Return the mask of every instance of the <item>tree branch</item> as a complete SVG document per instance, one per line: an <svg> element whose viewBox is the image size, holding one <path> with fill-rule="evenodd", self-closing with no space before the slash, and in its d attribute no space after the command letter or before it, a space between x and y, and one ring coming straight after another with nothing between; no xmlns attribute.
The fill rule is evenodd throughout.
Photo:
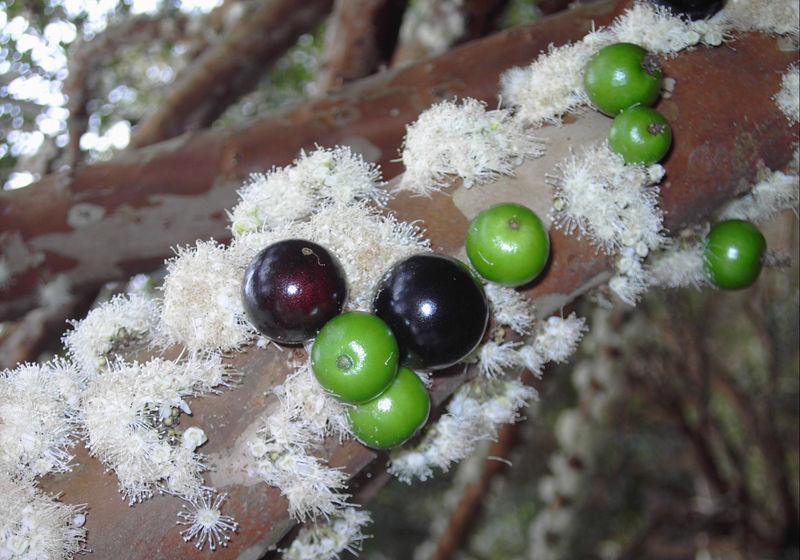
<svg viewBox="0 0 800 560"><path fill-rule="evenodd" d="M309 31L323 19L331 7L331 0L311 0L300 4L291 0L271 0L255 3L253 12L248 14L226 35L222 43L214 46L201 55L187 74L178 79L165 103L135 128L131 140L131 147L142 147L177 136L187 130L207 127L233 102L252 88L270 66L304 33Z"/></svg>
<svg viewBox="0 0 800 560"><path fill-rule="evenodd" d="M370 75L379 69L380 65L387 63L394 48L402 15L406 2L402 0L336 0L326 33L322 64L316 76L316 85L319 92L325 92L353 81Z"/></svg>

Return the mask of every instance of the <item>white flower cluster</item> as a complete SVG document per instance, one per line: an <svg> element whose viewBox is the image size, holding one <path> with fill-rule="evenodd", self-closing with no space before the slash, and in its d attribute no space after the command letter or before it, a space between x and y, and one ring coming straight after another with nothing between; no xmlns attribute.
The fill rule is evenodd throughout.
<svg viewBox="0 0 800 560"><path fill-rule="evenodd" d="M360 155L354 154L347 146L339 146L332 149L319 148L309 153L303 151L292 165L274 169L265 174L253 174L248 182L238 191L240 201L229 213L232 233L237 236L249 231L274 228L304 218L319 204L332 201L348 203L360 199L368 199L379 202L385 200L386 192L379 188L382 184L379 170L375 165L364 161Z"/></svg>
<svg viewBox="0 0 800 560"><path fill-rule="evenodd" d="M117 344L127 344L133 340L148 339L155 328L158 315L158 302L153 298L140 294L118 294L91 310L84 319L69 321L73 328L62 335L62 341L71 360L75 362L86 377L94 377L114 359L114 350Z"/></svg>
<svg viewBox="0 0 800 560"><path fill-rule="evenodd" d="M168 274L163 285L163 303L160 316L159 335L164 345L179 344L191 352L210 351L224 351L236 349L253 338L253 329L243 320L243 310L240 299L241 281L245 268L234 261L230 252L226 247L213 241L198 241L194 248L180 248L176 257L167 263Z"/></svg>
<svg viewBox="0 0 800 560"><path fill-rule="evenodd" d="M327 517L348 506L346 494L339 491L345 487L348 476L344 471L327 466L323 460L310 453L328 434L342 437L348 432L343 406L324 391L314 377L309 363L305 362L281 385L272 389L279 399L278 409L266 414L263 420L264 424L256 437L249 442L249 449L255 461L250 471L266 483L279 488L289 503L289 511L292 517L301 520L320 515Z"/></svg>
<svg viewBox="0 0 800 560"><path fill-rule="evenodd" d="M200 456L194 452L197 444L204 439L204 435L190 432L190 437L184 440L168 429L175 415L173 411L191 413L187 399L215 391L220 386L229 386L234 380L233 374L224 367L219 356L212 355L204 358L193 357L179 362L156 358L144 363L116 362L106 371L90 380L83 395L81 417L87 432L87 446L89 451L117 474L120 492L133 504L149 498L158 490L186 497L193 498L205 489L201 474L206 468Z"/></svg>
<svg viewBox="0 0 800 560"><path fill-rule="evenodd" d="M12 478L0 469L0 560L30 560L34 559L67 560L78 554L88 552L84 546L87 531L83 526L85 519L83 505L70 505L59 502L39 489L33 480Z"/></svg>
<svg viewBox="0 0 800 560"><path fill-rule="evenodd" d="M611 150L605 141L586 147L578 153L574 153L556 167L555 174L548 178L555 189L552 217L557 228L562 228L570 234L576 231L581 235L588 236L592 242L608 253L615 253L628 246L644 257L651 249L659 247L663 242L663 214L658 205L658 183L664 175L663 167L657 164L647 167L625 163L622 157Z"/></svg>
<svg viewBox="0 0 800 560"><path fill-rule="evenodd" d="M44 364L23 364L12 370L0 372L0 473L17 476L25 472L37 476L53 472L62 472L70 470L71 455L68 450L76 443L78 432L78 423L76 418L77 392L79 382L77 370L66 361L57 360Z"/></svg>
<svg viewBox="0 0 800 560"><path fill-rule="evenodd" d="M572 379L579 401L577 407L564 409L556 420L554 432L559 448L547 461L551 472L540 479L538 487L539 497L545 505L534 518L529 528L531 559L563 559L570 536L575 536L577 518L584 494L591 485L592 469L598 455L602 453L607 439L604 428L622 395L624 384L604 348L619 346L620 340L608 324L609 311L597 308L594 316L591 333L584 341L588 358L579 361L573 370Z"/></svg>
<svg viewBox="0 0 800 560"><path fill-rule="evenodd" d="M502 175L511 175L525 157L536 157L543 153L542 143L530 135L520 121L514 118L510 111L500 109L487 111L484 103L468 97L459 104L453 101L443 101L435 104L421 114L415 122L408 126L402 150L402 159L405 169L397 188L404 191L426 196L449 185L451 177L460 177L467 188Z"/></svg>
<svg viewBox="0 0 800 560"><path fill-rule="evenodd" d="M426 432L419 443L412 447L397 448L390 453L391 462L388 470L403 482L410 483L413 479L426 480L432 476L434 467L446 472L452 464L458 462L471 454L479 442L496 437L499 425L518 421L518 411L536 396L535 390L516 379L502 380L498 379L485 383L473 382L462 385L456 392L448 404L446 412Z"/></svg>
<svg viewBox="0 0 800 560"><path fill-rule="evenodd" d="M703 266L704 261L702 244L698 242L676 244L673 242L666 244L663 250L653 254L650 259L648 271L650 285L673 288L692 286L699 287L709 285Z"/></svg>
<svg viewBox="0 0 800 560"><path fill-rule="evenodd" d="M282 551L284 560L318 560L332 558L340 558L340 555L346 552L357 555L366 536L363 532L364 526L370 522L371 518L368 512L352 507L348 507L338 511L326 522L302 527L297 537L288 548Z"/></svg>
<svg viewBox="0 0 800 560"><path fill-rule="evenodd" d="M552 216L556 228L562 228L568 233L577 232L588 237L594 244L607 253L618 253L616 264L617 275L608 284L623 301L633 305L647 287L649 281L642 262L650 252L661 247L666 240L663 230L663 214L658 203L659 183L664 173L663 167L656 163L648 167L636 164L626 164L621 156L611 151L606 141L585 148L582 152L573 154L556 167L555 174L548 177L555 189Z"/></svg>
<svg viewBox="0 0 800 560"><path fill-rule="evenodd" d="M796 61L795 63L791 64L782 77L780 90L774 97L775 102L781 110L786 116L790 123L797 123L800 119L800 67Z"/></svg>

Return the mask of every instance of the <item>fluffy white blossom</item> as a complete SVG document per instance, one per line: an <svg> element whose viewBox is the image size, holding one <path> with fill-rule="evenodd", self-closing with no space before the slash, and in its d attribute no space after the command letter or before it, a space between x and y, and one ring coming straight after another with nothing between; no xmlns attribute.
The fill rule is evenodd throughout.
<svg viewBox="0 0 800 560"><path fill-rule="evenodd" d="M159 334L165 345L180 344L191 352L215 350L229 350L237 348L252 338L253 331L244 319L244 311L240 296L241 284L247 263L237 263L225 247L213 241L198 241L194 248L179 248L176 256L167 263L168 274L163 284L163 298L159 326Z"/></svg>
<svg viewBox="0 0 800 560"><path fill-rule="evenodd" d="M196 540L195 547L202 550L207 543L212 552L220 545L226 547L230 538L229 533L237 532L238 524L232 517L221 513L220 506L227 495L223 494L215 496L208 492L204 492L199 497L188 500L182 507L178 514L178 524L188 526L180 532L185 542Z"/></svg>
<svg viewBox="0 0 800 560"><path fill-rule="evenodd" d="M518 291L512 288L495 283L489 282L484 286L485 292L492 308L492 315L496 323L509 327L516 332L522 335L526 335L536 319L532 302Z"/></svg>
<svg viewBox="0 0 800 560"><path fill-rule="evenodd" d="M240 200L230 213L231 231L237 236L249 231L274 228L306 217L322 202L333 201L348 203L362 199L368 199L379 202L385 200L386 192L380 189L382 185L379 169L373 164L364 161L360 155L353 154L349 147L338 146L331 149L318 148L308 153L304 152L289 166L274 169L265 174L252 174L248 182L238 191Z"/></svg>
<svg viewBox="0 0 800 560"><path fill-rule="evenodd" d="M797 174L789 174L778 171L774 172L766 171L760 181L744 196L733 200L723 207L718 214L718 219L741 219L757 223L764 223L785 210L792 210L797 211L798 199L800 199L800 179Z"/></svg>
<svg viewBox="0 0 800 560"><path fill-rule="evenodd" d="M309 452L320 445L326 435L336 434L342 437L348 430L342 405L325 392L313 376L310 366L307 362L302 365L280 385L273 389L279 400L277 409L270 411L263 420L263 425L254 439L249 442L248 446L254 460L251 472L267 484L279 488L288 501L290 515L300 520L319 515L328 516L335 514L347 501L347 495L343 493L348 476L343 470L329 467L319 458Z"/></svg>
<svg viewBox="0 0 800 560"><path fill-rule="evenodd" d="M538 331L533 345L546 361L559 362L564 362L573 354L586 329L585 320L572 313L565 318L557 316L552 316L539 324Z"/></svg>
<svg viewBox="0 0 800 560"><path fill-rule="evenodd" d="M287 560L325 560L337 558L346 551L356 556L361 547L361 542L367 537L363 532L363 527L371 521L369 513L353 506L348 506L339 510L325 522L304 526L289 547L283 551L283 558Z"/></svg>
<svg viewBox="0 0 800 560"><path fill-rule="evenodd" d="M791 123L797 123L800 119L800 68L797 62L791 64L782 77L780 90L774 97L775 102Z"/></svg>
<svg viewBox="0 0 800 560"><path fill-rule="evenodd" d="M557 228L561 228L570 234L576 231L586 236L605 252L613 253L626 246L635 248L642 243L646 251L657 248L664 242L663 227L663 213L658 204L658 183L663 175L663 168L657 164L649 167L633 164L626 164L621 156L611 151L606 141L585 148L580 153L574 153L556 167L555 174L548 177L555 189L552 215Z"/></svg>
<svg viewBox="0 0 800 560"><path fill-rule="evenodd" d="M517 111L517 118L535 126L545 123L560 124L563 115L589 105L590 101L583 87L583 70L590 57L603 46L611 42L611 37L602 38L595 34L595 42L582 41L558 46L551 46L527 67L514 67L503 73L500 78L500 88L504 104L515 107Z"/></svg>
<svg viewBox="0 0 800 560"><path fill-rule="evenodd" d="M0 372L0 470L8 473L27 472L36 475L43 475L49 472L61 472L71 470L72 456L69 451L78 438L78 424L75 414L79 385L78 372L66 361L56 360L42 364L21 364L14 369Z"/></svg>
<svg viewBox="0 0 800 560"><path fill-rule="evenodd" d="M158 302L153 298L142 295L118 294L94 308L81 320L71 320L72 329L67 331L62 337L62 341L71 359L77 363L86 377L92 377L107 366L108 362L116 359L118 346L122 348L132 341L148 338L156 326L158 314Z"/></svg>
<svg viewBox="0 0 800 560"><path fill-rule="evenodd" d="M5 560L28 559L68 560L79 554L87 552L85 546L86 530L83 526L85 506L65 504L46 494L36 487L34 481L28 478L14 479L0 469L0 558Z"/></svg>
<svg viewBox="0 0 800 560"><path fill-rule="evenodd" d="M391 450L389 471L402 481L409 483L415 478L425 480L432 476L434 467L446 472L453 463L462 460L473 452L478 442L495 438L500 425L519 420L518 411L532 400L536 394L535 390L516 379L490 380L484 385L475 382L466 384L459 388L449 402L445 413L427 429L419 442L412 447L402 447Z"/></svg>
<svg viewBox="0 0 800 560"><path fill-rule="evenodd" d="M649 263L649 282L653 285L672 288L692 286L699 287L708 284L703 265L703 251L702 244L698 242L686 245L678 245L670 244L664 250L657 253L652 256Z"/></svg>
<svg viewBox="0 0 800 560"><path fill-rule="evenodd" d="M724 9L715 18L723 25L734 31L756 31L791 36L796 42L800 33L800 5L794 0L764 0L760 1L748 0L728 0Z"/></svg>
<svg viewBox="0 0 800 560"><path fill-rule="evenodd" d="M173 409L191 413L186 399L233 384L235 377L223 367L217 356L202 359L198 358L177 362L156 358L144 363L115 363L105 372L90 381L84 394L81 415L86 431L87 446L91 453L117 474L120 492L132 503L149 498L159 489L184 496L195 496L204 488L201 474L206 468L199 456L176 436L173 438L160 429L164 419L170 418Z"/></svg>
<svg viewBox="0 0 800 560"><path fill-rule="evenodd" d="M60 274L47 282L42 284L38 289L37 297L41 306L46 307L58 307L71 301L73 298L71 291L72 285L68 276L64 274Z"/></svg>
<svg viewBox="0 0 800 560"><path fill-rule="evenodd" d="M453 101L443 101L435 104L421 114L415 122L408 126L402 150L402 159L406 169L397 188L426 196L449 185L451 177L460 177L467 188L501 175L513 174L515 168L527 157L533 157L543 154L542 144L528 133L520 120L513 117L509 110L487 110L482 102L469 98L462 101L460 105Z"/></svg>

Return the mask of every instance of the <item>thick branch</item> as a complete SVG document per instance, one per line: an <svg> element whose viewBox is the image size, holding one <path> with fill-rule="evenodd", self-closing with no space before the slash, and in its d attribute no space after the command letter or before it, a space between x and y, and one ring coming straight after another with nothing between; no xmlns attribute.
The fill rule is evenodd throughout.
<svg viewBox="0 0 800 560"><path fill-rule="evenodd" d="M178 135L189 129L207 127L233 102L252 89L268 68L304 33L308 32L324 18L331 6L331 0L314 0L298 4L291 0L271 0L254 4L254 11L242 19L225 37L222 43L213 47L199 57L189 72L178 80L166 102L135 128L131 141L131 147L146 146Z"/></svg>
<svg viewBox="0 0 800 560"><path fill-rule="evenodd" d="M334 4L334 10L328 22L322 64L316 76L316 85L319 92L326 92L342 85L370 75L379 69L380 65L386 63L394 47L405 2L401 0L337 0Z"/></svg>

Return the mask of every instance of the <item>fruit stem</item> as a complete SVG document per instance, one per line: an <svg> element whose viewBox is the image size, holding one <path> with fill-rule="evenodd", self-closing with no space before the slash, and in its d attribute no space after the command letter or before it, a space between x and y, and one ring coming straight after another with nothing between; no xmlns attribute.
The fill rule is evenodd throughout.
<svg viewBox="0 0 800 560"><path fill-rule="evenodd" d="M508 220L508 222L509 228L513 230L518 230L520 227L520 222L517 218L512 218Z"/></svg>
<svg viewBox="0 0 800 560"><path fill-rule="evenodd" d="M648 124L647 130L650 134L654 135L658 135L666 132L668 128L668 124L653 121Z"/></svg>
<svg viewBox="0 0 800 560"><path fill-rule="evenodd" d="M655 55L651 53L648 53L643 56L641 63L641 67L649 74L652 75L658 72L660 72L662 68L662 64L659 58Z"/></svg>
<svg viewBox="0 0 800 560"><path fill-rule="evenodd" d="M340 354L336 360L336 364L337 368L343 371L349 370L353 365L353 361L351 357L345 354Z"/></svg>

